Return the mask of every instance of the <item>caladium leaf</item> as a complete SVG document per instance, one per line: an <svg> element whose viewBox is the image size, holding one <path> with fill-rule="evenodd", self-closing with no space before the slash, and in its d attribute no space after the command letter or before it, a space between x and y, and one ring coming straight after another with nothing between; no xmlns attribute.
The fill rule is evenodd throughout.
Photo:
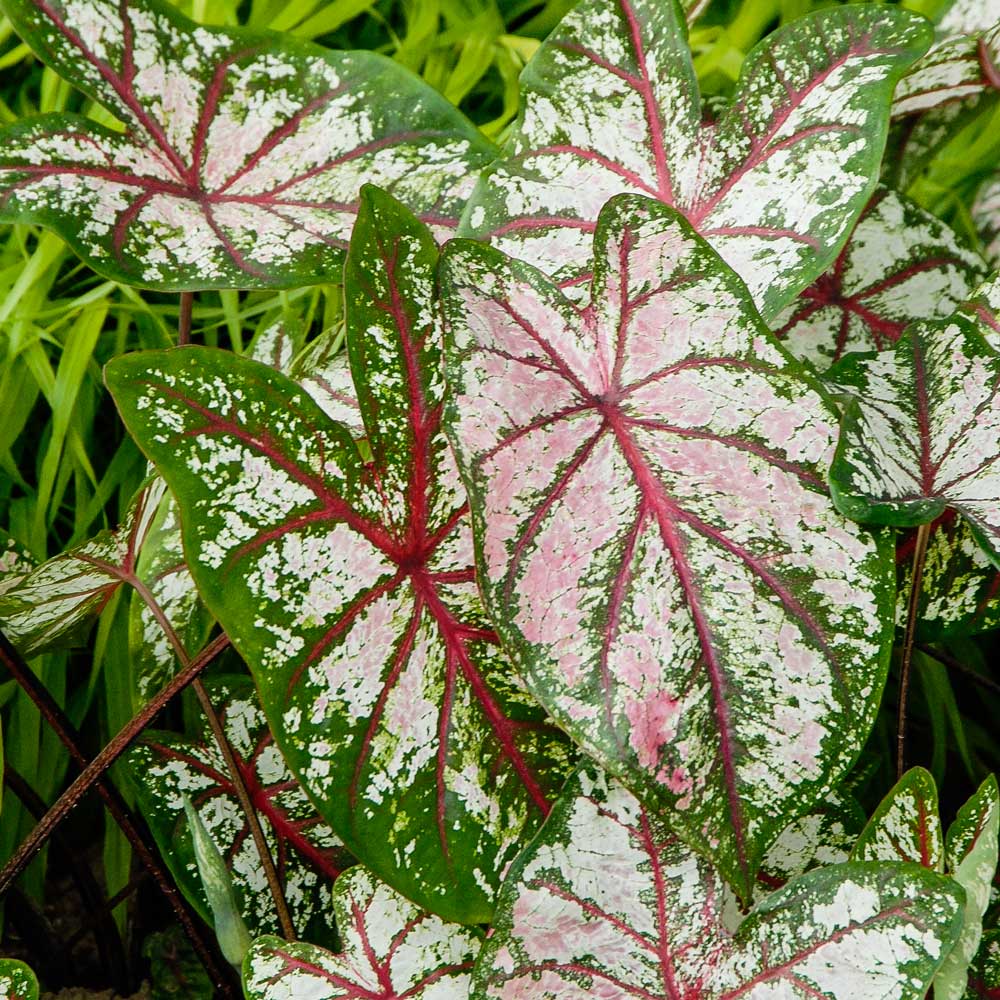
<svg viewBox="0 0 1000 1000"><path fill-rule="evenodd" d="M334 954L307 943L289 943L271 936L256 941L244 961L243 984L248 1000L274 1000L278 997L317 1000L456 1000L468 996L470 972L480 941L474 930L450 924L419 909L358 866L345 873L333 889L333 912L343 945L343 954Z"/></svg>
<svg viewBox="0 0 1000 1000"><path fill-rule="evenodd" d="M703 127L700 100L683 21L672 0L586 0L570 13L534 56L521 77L524 111L502 158L484 173L463 216L462 234L487 239L509 254L537 265L566 288L587 279L591 235L600 207L615 193L634 193L655 197L680 209L746 282L764 318L771 319L829 266L872 192L885 140L889 96L901 72L930 44L929 24L897 8L852 6L822 11L794 22L767 36L746 59L731 107L715 125Z"/></svg>
<svg viewBox="0 0 1000 1000"><path fill-rule="evenodd" d="M852 853L852 859L858 861L909 861L936 871L943 871L945 862L945 842L939 814L937 789L933 777L924 768L916 767L908 770L883 800L862 832Z"/></svg>
<svg viewBox="0 0 1000 1000"><path fill-rule="evenodd" d="M291 286L338 278L361 184L367 180L385 185L425 218L446 231L454 226L477 169L492 157L490 144L440 95L396 63L372 52L334 52L286 37L194 25L168 4L147 0L4 0L2 10L40 58L126 123L124 135L72 114L47 115L0 131L0 220L35 222L55 229L92 268L111 278L162 289Z"/></svg>
<svg viewBox="0 0 1000 1000"><path fill-rule="evenodd" d="M38 1000L39 994L39 984L32 970L24 963L14 959L0 958L0 996L5 1000Z"/></svg>
<svg viewBox="0 0 1000 1000"><path fill-rule="evenodd" d="M184 801L188 798L229 868L245 922L253 935L279 932L279 922L260 859L223 758L205 720L198 740L166 732L147 732L127 757L139 805L179 887L204 917L209 918L208 901L198 873L191 831L185 818ZM328 911L331 885L352 860L337 837L321 818L289 770L275 744L249 678L233 676L206 683L261 824L285 892L296 931L323 941L329 937Z"/></svg>
<svg viewBox="0 0 1000 1000"><path fill-rule="evenodd" d="M832 268L811 285L772 325L791 353L823 370L851 351L882 350L896 341L910 321L949 317L986 276L982 258L960 245L953 232L937 218L891 190L880 188L872 198Z"/></svg>
<svg viewBox="0 0 1000 1000"><path fill-rule="evenodd" d="M985 933L977 953L968 971L968 981L964 1000L996 1000L1000 995L1000 930L993 929Z"/></svg>
<svg viewBox="0 0 1000 1000"><path fill-rule="evenodd" d="M845 359L831 372L830 379L853 394L845 409L841 437L829 478L838 507L851 517L876 523L909 526L930 522L949 507L965 518L974 534L1000 565L1000 394L1000 357L987 345L972 322L957 314L952 320L919 322L907 329L893 350L873 355L856 354Z"/></svg>
<svg viewBox="0 0 1000 1000"><path fill-rule="evenodd" d="M0 596L17 587L35 567L35 562L28 550L15 539L4 531L0 530Z"/></svg>
<svg viewBox="0 0 1000 1000"><path fill-rule="evenodd" d="M965 891L966 904L963 927L958 940L947 956L935 979L934 986L934 1000L961 1000L966 991L968 966L978 951L982 937L982 922L990 900L992 882L996 871L998 858L998 832L1000 828L1000 795L995 777L991 775L960 810L947 835L946 852L948 870Z"/></svg>
<svg viewBox="0 0 1000 1000"><path fill-rule="evenodd" d="M971 209L983 246L985 257L993 268L1000 268L1000 175L995 175L987 180L980 188L977 193Z"/></svg>
<svg viewBox="0 0 1000 1000"><path fill-rule="evenodd" d="M761 903L731 938L719 922L720 880L708 865L679 841L620 784L584 770L571 783L540 833L513 865L499 897L493 932L484 945L474 973L473 1000L565 1000L673 997L697 1000L796 998L815 1000L869 1000L873 997L919 1000L956 935L961 917L961 892L944 877L907 863L840 864L799 877Z"/></svg>
<svg viewBox="0 0 1000 1000"><path fill-rule="evenodd" d="M961 308L961 312L966 315L976 324L979 333L991 348L1000 353L1000 275L995 275L978 288L973 295Z"/></svg>
<svg viewBox="0 0 1000 1000"><path fill-rule="evenodd" d="M592 306L580 311L542 273L483 244L454 240L443 255L443 304L450 329L447 426L471 495L483 594L492 617L534 694L587 751L649 803L668 807L679 834L712 857L745 900L764 851L790 817L806 811L843 774L869 727L885 674L887 571L885 544L837 515L822 481L837 435L832 411L803 367L784 352L759 321L742 283L674 210L650 199L619 195L602 211L595 240Z"/></svg>
<svg viewBox="0 0 1000 1000"><path fill-rule="evenodd" d="M186 551L199 591L253 671L272 730L287 760L352 853L400 891L434 912L466 922L488 921L500 871L541 819L569 764L565 741L514 677L477 596L467 501L439 421L442 395L441 346L433 295L437 249L424 228L388 197L372 191L365 201L348 257L348 344L372 461L365 462L347 429L330 421L306 393L280 374L223 352L194 348L122 357L107 367L107 379L128 427L170 484L181 506Z"/></svg>
<svg viewBox="0 0 1000 1000"><path fill-rule="evenodd" d="M344 346L344 332L342 327L332 327L307 344L288 372L310 395L330 419L342 424L349 429L353 437L359 439L365 437L365 429L348 359Z"/></svg>
<svg viewBox="0 0 1000 1000"><path fill-rule="evenodd" d="M0 626L23 656L30 657L60 646L74 644L126 578L134 572L137 555L148 532L163 491L163 484L153 479L141 488L118 529L102 531L92 539L41 564L0 596Z"/></svg>

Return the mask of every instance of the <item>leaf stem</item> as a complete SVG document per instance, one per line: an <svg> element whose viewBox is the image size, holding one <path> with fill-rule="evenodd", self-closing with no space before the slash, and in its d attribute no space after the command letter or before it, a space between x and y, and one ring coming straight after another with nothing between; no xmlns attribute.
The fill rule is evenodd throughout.
<svg viewBox="0 0 1000 1000"><path fill-rule="evenodd" d="M182 292L179 297L180 299L178 323L178 345L186 345L191 343L191 335L192 317L194 296L192 292Z"/></svg>
<svg viewBox="0 0 1000 1000"><path fill-rule="evenodd" d="M911 578L906 627L902 650L897 727L897 780L902 777L905 769L905 748L908 694L911 664L919 613L922 578L931 528L930 522L918 526L913 556Z"/></svg>

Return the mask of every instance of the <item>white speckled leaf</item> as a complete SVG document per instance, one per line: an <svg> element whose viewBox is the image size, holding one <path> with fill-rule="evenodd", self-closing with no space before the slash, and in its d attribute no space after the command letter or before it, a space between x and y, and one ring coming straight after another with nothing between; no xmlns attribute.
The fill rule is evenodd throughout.
<svg viewBox="0 0 1000 1000"><path fill-rule="evenodd" d="M980 256L961 246L950 228L914 203L885 188L880 188L867 206L851 236L832 267L802 294L772 325L791 353L823 371L850 351L882 350L896 341L910 321L949 317L987 275Z"/></svg>
<svg viewBox="0 0 1000 1000"><path fill-rule="evenodd" d="M253 935L279 932L278 918L257 851L223 758L205 721L199 740L164 732L147 732L127 758L139 805L179 887L207 920L208 904L196 867L191 834L184 816L184 799L188 797L230 870L244 920ZM206 684L232 748L271 850L297 932L314 940L332 940L328 917L331 885L352 860L332 830L324 823L287 766L275 744L249 677L229 677Z"/></svg>
<svg viewBox="0 0 1000 1000"><path fill-rule="evenodd" d="M310 395L330 419L342 424L349 429L353 437L360 439L366 435L346 351L343 350L343 329L334 327L324 332L308 344L289 373Z"/></svg>
<svg viewBox="0 0 1000 1000"><path fill-rule="evenodd" d="M446 923L414 906L359 866L346 871L333 889L333 910L344 953L337 955L307 943L288 943L271 936L256 941L243 962L243 982L247 1000L399 1000L463 1000L468 996L470 972L480 941L474 930Z"/></svg>
<svg viewBox="0 0 1000 1000"><path fill-rule="evenodd" d="M22 655L29 658L50 649L75 644L116 590L134 570L137 554L141 548L163 493L163 483L153 479L138 492L118 530L104 530L88 541L49 560L22 577L16 585L5 589L0 597L0 626Z"/></svg>
<svg viewBox="0 0 1000 1000"><path fill-rule="evenodd" d="M1000 930L994 929L984 933L979 949L968 971L968 979L965 1000L996 1000L1000 995Z"/></svg>
<svg viewBox="0 0 1000 1000"><path fill-rule="evenodd" d="M1000 22L1000 0L954 0L938 18L937 33L939 38L947 38L965 34L966 35L985 30Z"/></svg>
<svg viewBox="0 0 1000 1000"><path fill-rule="evenodd" d="M859 837L852 854L852 861L910 861L936 871L943 871L945 862L945 842L939 814L937 789L933 777L924 768L916 767L906 772L880 804Z"/></svg>
<svg viewBox="0 0 1000 1000"><path fill-rule="evenodd" d="M33 971L24 963L14 959L0 958L0 999L5 1000L38 1000L39 992L39 986Z"/></svg>
<svg viewBox="0 0 1000 1000"><path fill-rule="evenodd" d="M843 774L871 725L885 671L887 574L885 544L836 514L823 480L836 438L835 417L808 374L765 331L740 281L674 210L650 199L621 195L606 206L597 225L592 306L580 312L542 273L483 244L455 240L443 254L444 307L450 331L447 424L470 493L483 591L489 611L534 694L587 751L649 803L667 808L680 835L711 856L745 899L764 851L790 817L804 812Z"/></svg>
<svg viewBox="0 0 1000 1000"><path fill-rule="evenodd" d="M829 478L838 507L851 517L876 523L909 526L930 522L949 507L964 517L977 537L1000 566L1000 407L1000 357L987 345L972 322L957 314L952 320L915 322L902 336L893 350L874 355L852 354L832 370L829 379L852 394L845 408L840 441Z"/></svg>
<svg viewBox="0 0 1000 1000"><path fill-rule="evenodd" d="M732 937L720 924L721 882L704 861L688 849L618 783L584 769L571 782L542 831L512 867L500 895L493 932L484 945L474 973L473 1000L621 1000L667 998L699 1000L919 1000L959 927L960 895L945 878L908 864L841 864L801 876L761 903Z"/></svg>
<svg viewBox="0 0 1000 1000"><path fill-rule="evenodd" d="M971 208L972 215L982 242L985 256L993 268L1000 268L1000 173L987 179L979 189Z"/></svg>
<svg viewBox="0 0 1000 1000"><path fill-rule="evenodd" d="M979 333L989 346L1000 354L1000 275L995 275L982 284L962 307L961 312L969 317L976 325Z"/></svg>
<svg viewBox="0 0 1000 1000"><path fill-rule="evenodd" d="M992 882L996 871L998 858L998 832L1000 828L1000 795L995 777L991 775L983 783L972 798L961 808L946 837L946 856L949 871L965 891L966 903L964 922L958 941L946 958L934 981L934 1000L961 1000L966 991L968 966L978 951L982 937L982 921L990 900Z"/></svg>
<svg viewBox="0 0 1000 1000"><path fill-rule="evenodd" d="M0 528L0 597L20 584L35 567L35 562L28 550L7 533Z"/></svg>
<svg viewBox="0 0 1000 1000"><path fill-rule="evenodd" d="M255 676L272 729L285 757L350 850L387 882L431 911L466 922L488 921L501 870L540 821L569 764L567 743L515 678L482 607L475 581L473 545L464 491L439 423L444 382L434 289L437 250L426 229L387 196L373 191L364 200L347 267L348 344L373 461L365 461L346 427L330 421L308 395L281 374L223 352L197 348L127 356L108 366L107 379L127 425L178 496L189 564L199 590Z"/></svg>
<svg viewBox="0 0 1000 1000"><path fill-rule="evenodd" d="M492 157L492 147L453 106L398 64L372 52L334 52L284 36L197 26L158 0L4 0L0 7L42 59L120 118L127 125L124 135L72 114L46 115L0 131L0 220L31 221L53 228L97 271L111 278L162 289L291 286L338 278L362 182L381 183L445 233L454 227L477 170Z"/></svg>
<svg viewBox="0 0 1000 1000"><path fill-rule="evenodd" d="M658 198L679 208L745 280L762 314L770 320L827 267L872 192L885 139L889 97L896 78L929 44L929 26L911 14L886 7L849 6L802 18L769 35L747 58L731 106L716 125L702 127L700 99L682 22L672 0L587 0L566 17L533 57L522 76L523 114L502 158L484 173L463 216L462 234L489 239L506 253L535 264L566 288L587 279L591 235L601 205L616 193L636 193Z"/></svg>
<svg viewBox="0 0 1000 1000"><path fill-rule="evenodd" d="M284 373L290 373L293 362L304 346L305 330L301 316L289 311L268 322L262 322L247 347L246 356Z"/></svg>

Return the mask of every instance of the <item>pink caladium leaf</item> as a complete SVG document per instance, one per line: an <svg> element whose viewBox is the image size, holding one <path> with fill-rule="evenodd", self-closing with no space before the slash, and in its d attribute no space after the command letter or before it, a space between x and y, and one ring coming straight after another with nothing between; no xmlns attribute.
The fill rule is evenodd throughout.
<svg viewBox="0 0 1000 1000"><path fill-rule="evenodd" d="M952 231L937 218L891 190L880 188L867 206L851 236L831 268L814 283L772 325L791 353L823 371L849 352L889 348L912 320L948 317L987 275L980 256L962 246Z"/></svg>
<svg viewBox="0 0 1000 1000"><path fill-rule="evenodd" d="M333 913L342 943L343 953L335 954L310 944L286 942L276 937L264 937L255 942L243 961L243 984L248 1000L307 1000L459 1000L468 996L471 968L481 940L474 930L450 924L422 911L358 866L345 873L333 888Z"/></svg>
<svg viewBox="0 0 1000 1000"><path fill-rule="evenodd" d="M945 841L939 814L937 789L933 777L924 768L916 767L906 772L880 804L859 837L852 854L852 859L858 861L909 861L936 871L943 871L945 864Z"/></svg>
<svg viewBox="0 0 1000 1000"><path fill-rule="evenodd" d="M500 895L493 932L484 945L474 972L472 1000L551 1000L683 998L687 1000L870 1000L874 997L920 1000L959 929L962 895L949 879L910 863L839 864L801 876L760 903L732 936L720 922L721 881L706 862L675 838L655 814L650 814L623 786L596 773L581 771L571 782L540 833L512 867Z"/></svg>
<svg viewBox="0 0 1000 1000"><path fill-rule="evenodd" d="M166 3L149 0L5 0L0 6L24 40L61 75L107 108L126 125L123 134L73 114L48 115L9 127L0 132L0 220L37 222L56 230L90 266L110 278L161 289L293 286L339 276L362 182L372 181L386 186L429 222L446 231L454 227L477 170L492 157L490 144L441 96L396 63L372 52L333 52L292 38L194 25Z"/></svg>
<svg viewBox="0 0 1000 1000"><path fill-rule="evenodd" d="M49 560L26 573L20 572L15 585L0 588L0 626L23 656L31 657L52 649L75 644L124 581L135 575L137 557L151 526L158 505L163 495L163 484L153 479L141 488L118 529L102 531L93 538Z"/></svg>
<svg viewBox="0 0 1000 1000"><path fill-rule="evenodd" d="M38 1000L39 994L39 985L34 973L25 963L14 959L0 958L0 996L7 1000Z"/></svg>
<svg viewBox="0 0 1000 1000"><path fill-rule="evenodd" d="M208 903L198 872L191 834L185 819L184 799L188 797L227 865L239 900L243 919L253 935L279 932L278 918L258 854L224 760L205 721L199 739L191 739L173 733L148 731L127 758L139 805L179 886L207 921L211 921ZM249 677L233 676L206 683L271 850L298 934L331 938L328 915L331 885L352 860L332 830L324 823L278 752Z"/></svg>
<svg viewBox="0 0 1000 1000"><path fill-rule="evenodd" d="M850 393L830 480L838 508L858 520L908 527L929 522L949 508L962 516L995 564L1000 564L1000 356L986 344L974 323L958 314L950 320L913 323L890 352L851 355L832 370L829 379Z"/></svg>
<svg viewBox="0 0 1000 1000"><path fill-rule="evenodd" d="M499 631L536 697L588 752L651 804L667 808L679 834L712 857L745 900L765 849L792 815L803 813L844 773L870 726L885 675L890 572L885 539L858 529L834 510L823 479L836 439L836 418L815 382L764 329L741 282L675 210L646 198L619 195L603 210L596 231L590 307L580 310L544 274L483 244L454 240L443 255L443 297L450 332L447 425L470 492L484 598Z"/></svg>
<svg viewBox="0 0 1000 1000"><path fill-rule="evenodd" d="M829 266L873 190L886 135L888 101L899 74L930 44L930 28L923 19L897 9L855 6L822 11L789 24L770 35L747 57L731 106L715 125L703 126L699 94L682 18L672 0L587 0L572 11L537 52L522 75L523 114L500 159L483 174L463 217L462 234L487 239L509 254L535 264L565 287L586 281L591 237L600 207L615 193L634 193L654 197L679 208L745 281L765 319L772 319Z"/></svg>
<svg viewBox="0 0 1000 1000"><path fill-rule="evenodd" d="M347 428L331 421L308 395L284 375L224 352L196 347L120 358L107 367L107 380L127 425L178 497L189 566L202 596L252 670L276 739L286 759L351 852L397 889L434 912L466 922L488 921L500 872L543 816L570 763L568 744L513 675L479 599L466 497L440 424L443 388L441 337L434 294L437 248L427 230L388 196L372 190L366 195L348 259L347 341L371 460L366 460Z"/></svg>

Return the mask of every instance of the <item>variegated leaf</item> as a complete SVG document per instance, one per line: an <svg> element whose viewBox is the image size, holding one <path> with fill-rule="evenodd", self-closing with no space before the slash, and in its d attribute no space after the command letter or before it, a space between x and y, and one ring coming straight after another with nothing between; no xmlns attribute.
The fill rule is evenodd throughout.
<svg viewBox="0 0 1000 1000"><path fill-rule="evenodd" d="M881 187L868 204L850 238L831 268L806 290L772 325L793 355L808 361L822 371L849 352L884 349L896 341L910 321L946 317L951 314L986 276L981 257L961 246L953 233L943 222L893 191Z"/></svg>
<svg viewBox="0 0 1000 1000"><path fill-rule="evenodd" d="M302 317L292 312L287 312L268 322L263 322L247 346L246 356L284 373L290 373L294 361L304 347L305 331Z"/></svg>
<svg viewBox="0 0 1000 1000"><path fill-rule="evenodd" d="M483 244L454 240L444 254L442 283L450 337L447 423L470 493L486 605L536 697L588 752L649 803L668 808L679 834L712 857L745 899L764 851L790 817L804 812L844 773L871 724L885 674L887 571L885 544L836 514L823 479L836 437L835 417L815 383L763 328L740 281L674 210L648 199L619 195L602 211L595 240L592 306L580 311L542 273Z"/></svg>
<svg viewBox="0 0 1000 1000"><path fill-rule="evenodd" d="M1000 173L987 179L977 192L971 211L982 242L985 256L993 268L1000 268Z"/></svg>
<svg viewBox="0 0 1000 1000"><path fill-rule="evenodd" d="M478 168L492 157L491 146L446 100L399 65L372 52L333 52L284 36L198 26L159 0L4 0L1 6L21 36L57 71L120 118L127 130L118 133L75 114L46 115L0 131L0 220L37 222L55 229L96 271L115 279L163 289L288 286L338 278L361 184L368 180L383 184L443 232L454 227Z"/></svg>
<svg viewBox="0 0 1000 1000"><path fill-rule="evenodd" d="M343 329L332 328L310 342L292 367L290 374L309 394L330 419L346 426L354 438L364 438L365 431L347 355L343 348Z"/></svg>
<svg viewBox="0 0 1000 1000"><path fill-rule="evenodd" d="M20 584L35 567L35 562L28 550L15 539L4 531L0 529L0 597Z"/></svg>
<svg viewBox="0 0 1000 1000"><path fill-rule="evenodd" d="M978 332L994 351L1000 352L1000 275L994 275L977 289L970 299L961 307L961 312L969 317L977 326Z"/></svg>
<svg viewBox="0 0 1000 1000"><path fill-rule="evenodd" d="M1000 930L993 929L984 934L978 951L969 969L965 1000L998 1000L1000 996Z"/></svg>
<svg viewBox="0 0 1000 1000"><path fill-rule="evenodd" d="M910 864L841 864L800 876L760 904L732 938L719 923L720 881L706 863L677 840L618 783L583 770L572 781L541 832L512 867L500 895L493 932L484 945L474 973L473 1000L623 1000L667 997L688 1000L873 1000L919 1000L958 931L962 895L943 877Z"/></svg>
<svg viewBox="0 0 1000 1000"><path fill-rule="evenodd" d="M983 934L982 922L990 900L992 882L997 869L998 853L998 832L1000 828L1000 795L995 777L991 775L980 787L976 793L960 810L946 837L946 857L949 871L965 891L966 903L963 927L957 942L946 958L934 981L934 1000L961 1000L966 991L968 966L978 951Z"/></svg>
<svg viewBox="0 0 1000 1000"><path fill-rule="evenodd" d="M147 732L127 757L139 804L178 886L207 920L208 904L196 865L191 833L184 815L184 799L189 799L230 870L243 917L252 935L279 932L278 918L258 853L224 759L205 720L199 740L164 732ZM352 861L337 836L322 820L278 752L249 677L230 677L206 683L269 845L297 932L322 940L330 938L328 914L331 884Z"/></svg>
<svg viewBox="0 0 1000 1000"><path fill-rule="evenodd" d="M907 861L919 864L934 871L943 871L945 864L945 842L938 809L938 793L933 777L924 768L916 767L906 772L880 804L859 837L852 854L852 861Z"/></svg>
<svg viewBox="0 0 1000 1000"><path fill-rule="evenodd" d="M986 30L1000 22L1000 0L953 0L939 18L937 29L939 39L945 39L961 35L969 35Z"/></svg>
<svg viewBox="0 0 1000 1000"><path fill-rule="evenodd" d="M909 526L930 522L948 508L965 517L977 539L1000 565L1000 394L1000 356L987 345L972 322L958 315L948 321L925 321L909 327L893 350L875 355L850 355L831 372L830 379L853 394L845 409L842 432L830 478L837 506L852 518L876 523Z"/></svg>
<svg viewBox="0 0 1000 1000"><path fill-rule="evenodd" d="M39 994L39 987L38 982L32 970L25 964L17 960L6 958L0 958L0 999L5 1000L38 1000Z"/></svg>
<svg viewBox="0 0 1000 1000"><path fill-rule="evenodd" d="M794 22L767 36L747 58L730 108L715 125L702 127L700 99L682 20L672 0L586 0L566 17L534 56L522 75L523 114L502 158L484 173L463 216L462 234L490 239L499 249L538 266L566 288L587 280L591 235L600 207L613 195L624 192L652 196L679 208L745 281L765 319L771 319L827 268L872 192L885 139L889 95L903 69L928 47L930 26L912 14L882 6L829 9Z"/></svg>
<svg viewBox="0 0 1000 1000"><path fill-rule="evenodd" d="M0 599L0 626L23 656L31 657L56 647L74 644L122 583L134 574L137 555L146 537L163 493L163 483L152 480L139 491L118 530L104 530L92 539L49 560L21 578L15 586L5 589Z"/></svg>
<svg viewBox="0 0 1000 1000"><path fill-rule="evenodd" d="M350 850L389 883L432 911L467 922L488 921L500 872L544 814L569 765L566 743L514 677L477 596L467 501L439 422L443 389L440 336L433 297L436 247L425 229L387 196L373 191L364 203L349 257L348 345L373 462L365 462L347 429L329 420L308 395L279 373L223 352L196 348L123 357L108 367L107 378L126 423L178 496L190 567L203 597L253 671L271 727L287 760Z"/></svg>
<svg viewBox="0 0 1000 1000"><path fill-rule="evenodd" d="M286 942L271 936L256 941L244 961L243 982L248 1000L364 1000L460 1000L468 996L470 972L480 941L475 931L447 923L419 909L358 866L345 873L333 889L333 911L344 951L336 955L310 944Z"/></svg>

